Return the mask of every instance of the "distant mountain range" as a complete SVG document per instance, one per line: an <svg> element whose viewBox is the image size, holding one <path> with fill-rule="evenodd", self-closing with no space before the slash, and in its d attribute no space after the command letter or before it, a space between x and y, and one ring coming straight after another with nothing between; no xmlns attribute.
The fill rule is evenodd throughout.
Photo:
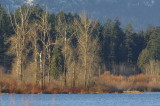
<svg viewBox="0 0 160 106"><path fill-rule="evenodd" d="M36 4L40 4L43 8L48 7L50 11L56 13L59 11L74 12L78 12L78 13L84 10L89 14L89 16L93 17L102 21L104 21L108 18L114 19L118 16L122 24L122 26L126 25L128 23L132 23L135 29L137 30L146 28L149 25L147 24L151 24L155 26L160 25L160 0L0 0L0 2L3 6L7 8L8 7L14 10L16 8L20 6L21 4L26 3L31 5Z"/></svg>

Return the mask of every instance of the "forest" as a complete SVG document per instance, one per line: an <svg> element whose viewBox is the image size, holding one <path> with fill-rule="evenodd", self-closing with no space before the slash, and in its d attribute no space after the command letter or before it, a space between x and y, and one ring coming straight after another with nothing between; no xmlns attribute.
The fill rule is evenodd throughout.
<svg viewBox="0 0 160 106"><path fill-rule="evenodd" d="M43 9L38 5L23 5L13 12L7 11L0 4L0 93L112 93L116 92L139 91L145 92L146 91L160 91L160 27L156 26L148 25L148 29L144 30L135 31L131 24L126 25L126 27L122 29L120 21L117 16L115 19L107 19L103 22L89 18L85 12L79 13L66 13L63 11L56 13L50 13L48 9Z"/></svg>

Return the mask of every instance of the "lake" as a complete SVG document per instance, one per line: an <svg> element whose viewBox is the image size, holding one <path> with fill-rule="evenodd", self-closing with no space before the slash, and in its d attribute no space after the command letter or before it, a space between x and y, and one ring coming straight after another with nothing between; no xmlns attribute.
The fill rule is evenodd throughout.
<svg viewBox="0 0 160 106"><path fill-rule="evenodd" d="M20 94L6 95L0 95L0 106L160 106L160 93L145 93L129 94L122 93L124 94L53 94L55 95L47 94L34 94L36 95L28 94L24 94L18 95Z"/></svg>

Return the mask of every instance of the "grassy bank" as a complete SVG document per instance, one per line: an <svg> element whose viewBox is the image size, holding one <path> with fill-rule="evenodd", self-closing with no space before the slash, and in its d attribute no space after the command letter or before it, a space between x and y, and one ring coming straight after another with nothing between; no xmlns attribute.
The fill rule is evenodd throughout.
<svg viewBox="0 0 160 106"><path fill-rule="evenodd" d="M40 85L33 83L19 82L21 81L16 80L10 76L8 74L5 79L1 79L0 82L0 93L2 94L6 93L13 94L58 94L56 93L60 94L64 93L69 94L75 94L94 93L131 93L150 92L156 92L160 91L160 76L158 75L147 75L143 74L126 77L127 76L121 76L111 75L110 73L106 72L102 75L94 78L92 84L88 87L86 88L82 86L70 87L69 86L67 87L61 86L60 82L56 81L54 81L50 83L46 83L44 88L42 89Z"/></svg>

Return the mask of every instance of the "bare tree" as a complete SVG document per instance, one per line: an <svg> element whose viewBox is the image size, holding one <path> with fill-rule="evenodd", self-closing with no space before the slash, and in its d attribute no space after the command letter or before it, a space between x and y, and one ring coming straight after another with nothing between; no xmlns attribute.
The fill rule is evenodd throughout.
<svg viewBox="0 0 160 106"><path fill-rule="evenodd" d="M32 44L33 58L33 60L34 66L36 70L33 71L37 71L35 73L36 84L37 82L37 85L40 79L39 77L40 75L39 71L40 69L40 56L39 58L40 54L39 49L40 48L38 42L39 39L38 34L38 25L36 22L34 23L31 25L30 24L31 29L30 34L30 40Z"/></svg>
<svg viewBox="0 0 160 106"><path fill-rule="evenodd" d="M70 47L69 42L70 44L70 39L72 35L71 32L69 35L68 33L71 26L71 25L68 24L65 19L62 19L62 17L58 17L57 19L57 23L55 24L57 24L55 29L56 29L57 34L58 38L57 40L60 44L61 46L62 44L62 51L64 58L64 70L63 68L64 76L64 86L67 86L67 66L68 68L67 63L69 63L67 60L67 58L70 53Z"/></svg>
<svg viewBox="0 0 160 106"><path fill-rule="evenodd" d="M67 72L68 79L70 79L69 85L70 84L72 88L75 88L77 80L78 80L79 70L80 66L79 68L78 57L78 55L77 48L73 47L71 48L69 53L71 54L67 56L68 60L67 58L67 64L68 68L66 68L70 71Z"/></svg>
<svg viewBox="0 0 160 106"><path fill-rule="evenodd" d="M46 73L48 73L49 81L50 79L50 73L51 67L50 69L51 65L50 67L51 61L51 47L49 47L55 43L52 43L50 34L51 26L48 22L48 12L46 12L48 11L44 12L42 16L40 17L39 28L39 34L40 32L39 36L40 34L39 39L40 41L42 46L41 49L40 54L39 52L40 64L41 80L41 84L43 89L45 85L45 79ZM46 66L49 65L49 67Z"/></svg>
<svg viewBox="0 0 160 106"><path fill-rule="evenodd" d="M97 54L99 49L99 47L98 40L92 36L92 33L94 28L96 24L96 22L92 22L94 21L88 19L85 13L82 13L80 16L80 21L76 21L77 25L77 28L78 26L80 33L79 31L78 41L79 57L79 62L81 63L81 67L83 71L84 69L84 86L87 87L88 87L89 83L89 81L91 77L92 76L95 69L94 67L97 65L98 65L99 58Z"/></svg>
<svg viewBox="0 0 160 106"><path fill-rule="evenodd" d="M15 65L16 75L20 77L21 81L23 80L23 73L26 57L27 53L26 55L27 50L26 49L26 45L28 41L28 34L30 30L29 23L30 9L26 7L25 9L21 7L20 9L19 7L18 15L19 13L18 21L15 15L15 13L13 17L12 17L10 13L10 19L15 33L16 34L11 37L10 37L9 41L11 42L10 53L15 55L16 57L15 56L15 61L16 67Z"/></svg>

